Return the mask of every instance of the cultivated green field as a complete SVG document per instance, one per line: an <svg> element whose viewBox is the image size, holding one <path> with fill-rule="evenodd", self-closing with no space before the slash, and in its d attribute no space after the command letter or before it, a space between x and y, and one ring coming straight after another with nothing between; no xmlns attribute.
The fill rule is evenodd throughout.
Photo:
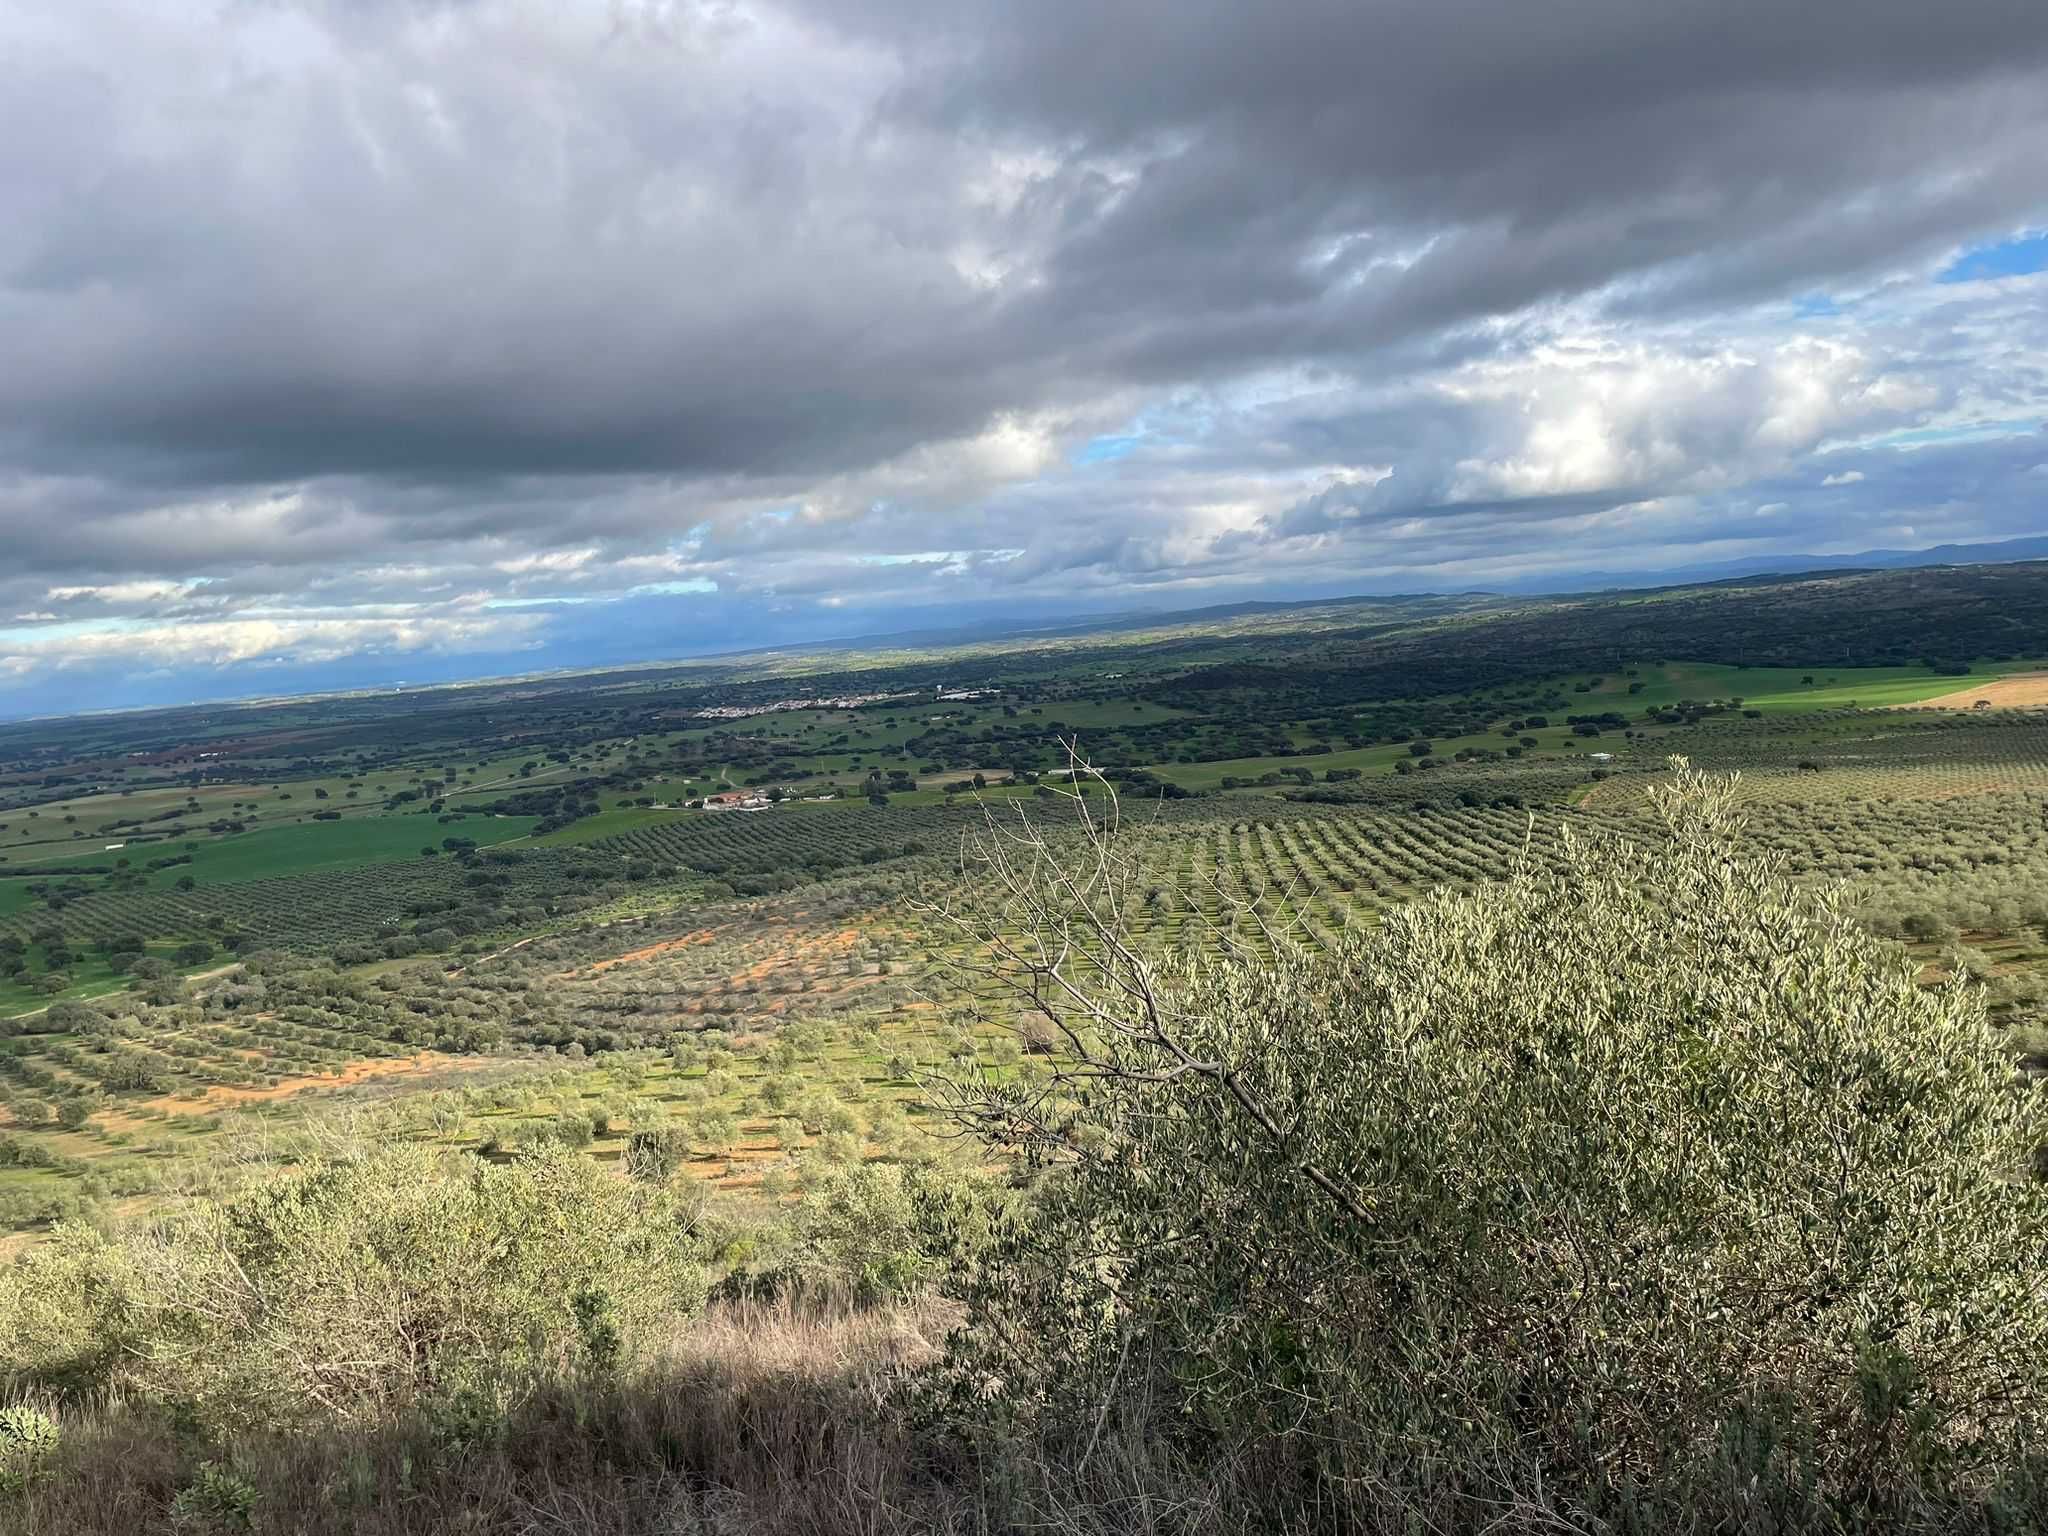
<svg viewBox="0 0 2048 1536"><path fill-rule="evenodd" d="M178 845L167 851L190 852L191 863L150 873L148 884L167 886L188 875L203 883L222 884L327 870L338 870L419 857L424 847L437 848L448 837L468 839L482 848L527 836L534 818L465 816L448 822L427 814L384 816L268 828L217 840Z"/></svg>
<svg viewBox="0 0 2048 1536"><path fill-rule="evenodd" d="M1933 672L1923 667L1822 668L1750 667L1686 663L1641 667L1639 680L1646 686L1635 695L1628 693L1629 678L1608 676L1586 697L1626 701L1635 708L1673 704L1682 699L1741 697L1745 706L1779 713L1855 708L1877 708L1917 702L1966 689L1971 683L2038 669L2039 662L2017 662L1973 665L1966 675Z"/></svg>

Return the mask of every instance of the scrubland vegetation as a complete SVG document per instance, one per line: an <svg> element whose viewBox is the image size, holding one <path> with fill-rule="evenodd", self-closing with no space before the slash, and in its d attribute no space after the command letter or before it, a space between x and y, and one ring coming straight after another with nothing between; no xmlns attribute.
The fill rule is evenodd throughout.
<svg viewBox="0 0 2048 1536"><path fill-rule="evenodd" d="M24 1528L577 1529L1166 1528L2022 1529L2040 1517L2048 1190L2033 1174L2045 1108L1968 985L1923 987L1911 962L1769 856L1739 855L1731 786L1681 774L1650 836L1571 838L1469 891L1438 891L1319 948L1271 930L1265 951L1158 952L1132 935L1146 880L1115 835L1059 837L997 823L968 853L975 877L937 918L983 940L962 954L988 1002L1038 1043L1037 1074L964 1061L929 1085L937 1109L980 1148L965 1164L845 1163L749 1221L677 1177L658 1140L635 1138L622 1176L558 1142L501 1162L308 1126L282 1172L140 1224L65 1226L3 1271L11 1513Z"/></svg>
<svg viewBox="0 0 2048 1536"><path fill-rule="evenodd" d="M1598 604L1365 606L796 672L719 667L546 686L10 727L0 745L0 1531L2019 1531L2041 1527L2048 1242L2048 725L2029 709L1894 710L2048 651L2035 571L1767 583ZM690 803L743 785L776 804L726 812Z"/></svg>

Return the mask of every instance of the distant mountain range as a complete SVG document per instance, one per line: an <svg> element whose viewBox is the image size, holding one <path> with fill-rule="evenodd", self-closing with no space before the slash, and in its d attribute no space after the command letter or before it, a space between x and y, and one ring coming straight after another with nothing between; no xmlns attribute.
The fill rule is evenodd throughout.
<svg viewBox="0 0 2048 1536"><path fill-rule="evenodd" d="M1352 604L1422 605L1555 596L1588 596L1615 590L1646 590L1808 574L2048 560L2048 534L1993 542L1947 544L1914 550L1882 549L1835 555L1799 554L1751 557L1648 571L1567 571L1451 592L1364 593L1285 600L1248 600L1187 609L1152 608L1105 613L1049 616L1035 621L1012 616L975 623L794 644L774 650L825 652L876 647L925 648L1030 638L1042 639L1173 625L1217 622L1263 614L1276 614ZM760 647L731 655L759 654Z"/></svg>
<svg viewBox="0 0 2048 1536"><path fill-rule="evenodd" d="M1695 564L1656 571L1613 572L1589 571L1552 574L1498 585L1491 589L1507 595L1525 596L1703 584L1760 575L1792 575L1807 572L1908 568L1971 564L2005 563L2048 558L2048 536L2030 536L1995 542L1948 544L1914 550L1883 549L1836 555L1774 555Z"/></svg>
<svg viewBox="0 0 2048 1536"><path fill-rule="evenodd" d="M1259 616L1350 609L1336 619L1347 626L1389 620L1504 606L1546 597L1590 597L1609 592L1790 579L1800 576L2048 560L2048 534L1991 542L1955 543L1914 550L1882 549L1835 555L1802 554L1752 557L1640 571L1565 570L1498 582L1480 590L1360 592L1335 589L1281 600L1239 593L1205 607L1087 607L1047 603L989 615L954 609L930 613L926 627L707 649L678 634L666 641L656 598L607 617L603 629L568 637L556 651L560 664L536 666L537 653L418 655L406 657L407 691L526 678L538 680L691 663L729 666L779 656L927 649L1086 636L1242 620ZM180 697L151 697L152 689L122 689L110 673L94 678L107 711L189 704L285 699L394 689L389 656L365 655L265 679L267 686L241 691L213 679ZM0 689L0 721L74 713L80 696L78 679L65 677L36 690Z"/></svg>

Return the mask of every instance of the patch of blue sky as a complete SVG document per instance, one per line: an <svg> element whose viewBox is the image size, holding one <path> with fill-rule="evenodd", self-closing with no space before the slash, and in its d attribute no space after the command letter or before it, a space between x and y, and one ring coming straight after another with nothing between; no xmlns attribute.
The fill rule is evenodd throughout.
<svg viewBox="0 0 2048 1536"><path fill-rule="evenodd" d="M1966 249L1935 278L1938 283L1953 284L2033 274L2048 269L2048 229L2023 232L2003 240Z"/></svg>
<svg viewBox="0 0 2048 1536"><path fill-rule="evenodd" d="M1070 456L1070 465L1076 468L1113 463L1142 450L1169 451L1201 441L1215 431L1218 411L1216 398L1206 391L1189 390L1153 403L1119 430L1095 435ZM1303 392L1293 373L1265 373L1233 384L1228 409L1234 412L1255 409L1266 401L1291 399Z"/></svg>
<svg viewBox="0 0 2048 1536"><path fill-rule="evenodd" d="M878 554L858 554L853 557L855 564L874 566L898 566L918 564L949 563L966 560L972 557L973 551L922 551L918 552Z"/></svg>
<svg viewBox="0 0 2048 1536"><path fill-rule="evenodd" d="M129 618L109 617L59 622L45 622L0 627L0 645L28 642L45 642L89 636L138 632L145 627L141 621Z"/></svg>
<svg viewBox="0 0 2048 1536"><path fill-rule="evenodd" d="M1860 440L1853 446L1860 448L1881 448L1910 449L2032 435L2040 432L2042 424L2037 416L1904 429Z"/></svg>
<svg viewBox="0 0 2048 1536"><path fill-rule="evenodd" d="M1803 296L1795 300L1793 306L1795 316L1801 319L1826 318L1840 315L1843 311L1835 299L1827 294L1817 293Z"/></svg>
<svg viewBox="0 0 2048 1536"><path fill-rule="evenodd" d="M1103 434L1091 439L1074 454L1071 462L1077 467L1116 461L1133 453L1144 440L1144 433Z"/></svg>

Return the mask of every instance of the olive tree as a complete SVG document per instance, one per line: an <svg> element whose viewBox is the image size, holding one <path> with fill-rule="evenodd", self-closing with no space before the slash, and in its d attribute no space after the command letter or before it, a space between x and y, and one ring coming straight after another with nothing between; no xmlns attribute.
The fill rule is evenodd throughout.
<svg viewBox="0 0 2048 1536"><path fill-rule="evenodd" d="M994 821L969 844L971 904L940 909L1059 1046L1039 1086L979 1073L937 1085L943 1108L993 1149L1043 1166L1040 1187L968 1289L973 1315L952 1359L962 1410L1089 1449L1118 1405L1145 1401L1164 1429L1202 1446L1260 1447L1266 1465L1368 1498L1393 1524L1448 1497L1544 1520L1678 1524L1940 1522L1935 1512L2011 1499L2048 1417L2048 1191L2026 1172L2044 1133L2044 1090L2015 1075L1973 987L1922 988L1904 953L1854 924L1837 893L1795 883L1775 860L1737 855L1734 788L1675 761L1653 836L1567 841L1555 862L1526 860L1501 882L1413 901L1319 952L1272 932L1269 958L1148 953L1125 921L1142 889L1111 819L1088 820L1078 840Z"/></svg>
<svg viewBox="0 0 2048 1536"><path fill-rule="evenodd" d="M559 1148L545 1148L503 1166L402 1145L326 1159L224 1202L197 1201L170 1219L112 1235L81 1225L67 1227L0 1272L0 1392L27 1387L98 1388L191 1405L210 1428L379 1417L411 1404L478 1394L502 1402L561 1372L615 1364L621 1340L650 1336L655 1321L694 1309L706 1293L695 1242L674 1197Z"/></svg>

